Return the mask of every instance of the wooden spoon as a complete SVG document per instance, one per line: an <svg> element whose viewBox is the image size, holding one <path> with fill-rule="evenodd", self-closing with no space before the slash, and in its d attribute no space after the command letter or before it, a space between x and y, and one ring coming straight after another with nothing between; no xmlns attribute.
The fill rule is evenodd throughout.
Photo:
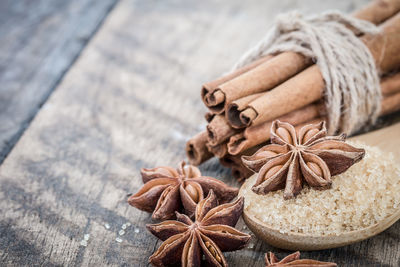
<svg viewBox="0 0 400 267"><path fill-rule="evenodd" d="M318 250L338 247L361 241L371 237L387 229L400 218L400 209L395 213L378 222L374 225L358 230L354 231L345 232L339 235L314 235L298 233L282 233L277 229L271 228L259 220L245 209L243 213L243 218L247 225L259 238L272 245L279 248L291 250ZM359 140L371 146L378 146L382 151L394 153L396 163L400 164L400 122L389 127L349 139L352 140ZM254 181L254 177L250 177L242 186L239 195L241 195L243 188L251 186L250 179Z"/></svg>

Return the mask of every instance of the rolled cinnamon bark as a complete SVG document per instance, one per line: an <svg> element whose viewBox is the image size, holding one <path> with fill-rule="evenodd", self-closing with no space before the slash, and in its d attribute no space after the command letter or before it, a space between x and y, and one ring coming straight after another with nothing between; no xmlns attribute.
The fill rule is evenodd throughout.
<svg viewBox="0 0 400 267"><path fill-rule="evenodd" d="M257 93L240 98L228 104L227 105L225 109L225 115L229 124L234 128L238 129L244 127L243 123L241 122L239 118L240 114L241 111L247 107L247 105L259 97L263 95L263 93Z"/></svg>
<svg viewBox="0 0 400 267"><path fill-rule="evenodd" d="M375 24L379 24L384 21L391 17L395 14L400 11L400 1L396 0L377 0L372 2L361 10L355 12L353 15L357 18L369 21ZM257 115L257 107L253 110L246 111L247 114L240 116L239 112L234 113L226 111L230 123L236 128L240 128L248 126L252 119L254 119ZM274 71L279 73L280 72L291 67L293 60L294 62L298 58L298 54L290 52L285 52L280 54L281 60L275 59L278 67ZM286 77L281 77L284 81L290 78L291 74ZM308 67L305 65L303 66L297 66L301 69ZM219 99L223 100L225 98L220 94Z"/></svg>
<svg viewBox="0 0 400 267"><path fill-rule="evenodd" d="M382 100L382 106L380 114L383 116L383 115L387 115L398 111L400 110L400 92L390 95Z"/></svg>
<svg viewBox="0 0 400 267"><path fill-rule="evenodd" d="M313 65L270 91L266 92L261 96L253 101L241 112L239 117L241 122L246 126L253 125L258 125L262 123L273 119L297 109L305 106L323 97L323 93L325 85L320 71L317 65ZM381 27L381 34L373 36L365 36L361 38L369 49L376 63L376 65L382 72L386 72L397 67L400 63L400 13L383 23Z"/></svg>
<svg viewBox="0 0 400 267"><path fill-rule="evenodd" d="M195 165L199 165L213 156L208 150L206 146L207 140L207 133L208 132L204 131L199 133L190 139L186 144L186 153L189 160L190 164Z"/></svg>
<svg viewBox="0 0 400 267"><path fill-rule="evenodd" d="M400 1L396 0L375 0L363 8L353 14L354 17L364 20L369 21L375 24L379 24L391 17L400 11Z"/></svg>
<svg viewBox="0 0 400 267"><path fill-rule="evenodd" d="M221 158L227 155L228 153L227 142L225 142L220 144L214 145L212 145L208 143L207 142L206 146L209 152L211 152L215 156L219 158Z"/></svg>
<svg viewBox="0 0 400 267"><path fill-rule="evenodd" d="M263 63L271 58L271 56L265 56L247 65L240 68L235 71L210 82L203 84L201 92L201 97L205 105L208 106L206 99L210 92L211 91L212 91L220 85L250 70ZM215 108L211 107L210 109L212 110Z"/></svg>
<svg viewBox="0 0 400 267"><path fill-rule="evenodd" d="M398 87L396 91L396 93L386 96L382 99L382 108L380 112L380 116L384 116L392 113L400 111L400 87ZM296 130L307 124L314 124L326 119L323 115L321 118L315 119L310 122L303 123L298 126L296 126Z"/></svg>
<svg viewBox="0 0 400 267"><path fill-rule="evenodd" d="M227 140L230 136L234 135L237 131L230 126L226 119L224 115L215 115L215 116L207 126L208 139L208 143L213 146L217 145Z"/></svg>
<svg viewBox="0 0 400 267"><path fill-rule="evenodd" d="M376 0L367 6L354 14L358 18L367 20L376 24L378 24L400 11L400 1L396 0ZM186 150L188 155L189 161L193 164L197 165L210 158L212 155L206 147L207 137L207 133L204 132L197 135L187 142ZM228 75L211 82L204 85L202 91L202 99L206 96L209 91L239 75L244 73L267 60L272 58L268 56L250 64ZM285 69L287 64L291 64L290 60L285 62L281 62L281 68ZM390 106L386 105L384 106L388 107Z"/></svg>
<svg viewBox="0 0 400 267"><path fill-rule="evenodd" d="M268 90L285 81L295 74L304 69L310 64L310 61L297 53L289 52L285 52L262 64L250 71L246 72L242 75L237 75L236 78L231 80L225 79L223 84L221 82L218 88L213 82L214 90L209 85L207 89L202 89L202 97L203 101L209 109L218 114L222 113L230 102L248 95ZM378 0L372 2L368 5L352 15L357 18L369 21L375 24L379 24L400 11L400 5L398 0Z"/></svg>
<svg viewBox="0 0 400 267"><path fill-rule="evenodd" d="M381 83L382 92L384 95L381 106L381 115L387 115L396 112L400 110L400 73L396 73L398 74L395 74L385 78Z"/></svg>
<svg viewBox="0 0 400 267"><path fill-rule="evenodd" d="M290 77L301 71L312 63L312 61L300 54L292 52L287 53L282 53L235 78L222 84L213 90L209 92L205 99L205 102L212 112L219 114L223 112L229 103L235 100L249 95L269 90L288 79ZM281 61L290 61L290 65L283 69L279 67Z"/></svg>
<svg viewBox="0 0 400 267"><path fill-rule="evenodd" d="M400 73L396 73L396 74L386 77L382 79L381 84L382 95L389 95L399 91L400 89Z"/></svg>
<svg viewBox="0 0 400 267"><path fill-rule="evenodd" d="M216 115L210 112L206 112L204 116L205 119L209 124L215 116Z"/></svg>
<svg viewBox="0 0 400 267"><path fill-rule="evenodd" d="M264 142L268 141L270 137L270 129L272 122L268 121L259 125L248 127L242 132L232 136L228 143L228 153L232 155L240 154L243 151ZM288 122L294 125L298 125L307 122L316 117L325 117L326 115L322 104L311 104L303 108L292 112L277 119ZM400 110L400 83L398 83L396 87L394 81L391 90L392 94L383 96L385 97L382 99L380 117ZM388 79L384 82L391 82L391 79ZM393 75L393 79L398 78Z"/></svg>
<svg viewBox="0 0 400 267"><path fill-rule="evenodd" d="M247 128L242 132L232 136L228 143L228 152L233 155L236 155L256 145L260 144L269 140L270 136L270 129L273 121L268 121L259 125L253 126ZM287 122L293 125L297 125L311 120L318 117L322 115L323 104L311 104L307 106L298 110L293 111L277 119L282 121Z"/></svg>

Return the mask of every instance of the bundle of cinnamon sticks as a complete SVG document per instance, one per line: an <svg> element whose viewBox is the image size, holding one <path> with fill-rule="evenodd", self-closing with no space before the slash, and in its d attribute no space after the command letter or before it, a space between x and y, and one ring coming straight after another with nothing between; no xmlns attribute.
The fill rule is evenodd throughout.
<svg viewBox="0 0 400 267"><path fill-rule="evenodd" d="M327 119L323 99L325 84L318 66L313 64L312 60L294 52L283 52L276 55L269 55L259 59L229 74L204 84L201 91L202 100L209 110L205 115L208 124L205 130L192 138L187 142L186 151L191 164L198 165L214 156L218 157L222 165L232 168L232 173L237 179L242 180L250 176L252 172L245 168L240 159L241 155L248 155L252 153L258 148L267 143L270 137L270 127L273 120L277 119L288 122L299 127L305 124L314 123ZM381 77L381 88L382 92L381 115L386 115L400 110L400 74L399 70L400 64L400 0L375 0L367 6L353 14L357 18L369 21L379 26L381 33L373 36L368 35L358 36L370 50Z"/></svg>

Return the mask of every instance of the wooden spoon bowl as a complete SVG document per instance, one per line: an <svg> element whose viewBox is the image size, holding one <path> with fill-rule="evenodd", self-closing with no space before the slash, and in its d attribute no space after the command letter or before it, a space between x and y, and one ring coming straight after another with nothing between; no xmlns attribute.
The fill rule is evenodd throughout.
<svg viewBox="0 0 400 267"><path fill-rule="evenodd" d="M257 237L274 246L279 248L291 250L318 250L338 247L350 244L364 240L380 233L388 228L400 218L400 209L373 225L359 230L344 232L338 235L316 235L293 232L285 233L280 232L279 229L275 229L261 221L244 208L243 216L244 220L247 225L254 233ZM385 152L392 152L395 156L396 162L400 164L400 123L390 127L353 138L351 139L361 141L371 146L377 146ZM253 175L243 184L238 195L243 195L244 188L249 188L255 183L255 178Z"/></svg>

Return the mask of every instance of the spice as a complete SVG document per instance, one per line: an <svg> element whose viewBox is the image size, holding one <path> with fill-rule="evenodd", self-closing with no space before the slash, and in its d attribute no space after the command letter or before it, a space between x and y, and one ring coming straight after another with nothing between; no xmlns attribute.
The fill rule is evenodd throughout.
<svg viewBox="0 0 400 267"><path fill-rule="evenodd" d="M272 121L268 121L259 125L248 127L244 131L232 136L229 141L228 146L228 152L233 155L236 155L250 148L263 143L270 139L270 132ZM309 124L311 120L315 120L320 115L322 108L320 104L312 104L303 108L296 110L278 118L281 121L287 122L297 126Z"/></svg>
<svg viewBox="0 0 400 267"><path fill-rule="evenodd" d="M312 103L322 98L324 94L325 83L318 65L313 65L293 77L288 76L288 79L273 89L266 92L261 96L249 103L250 104L234 117L232 114L228 116L232 125L240 121L243 126L258 125L264 122L271 120ZM396 56L400 47L399 38L397 34L400 30L400 13L396 15L381 25L381 34L377 35L364 35L361 39L369 49L375 60L377 68L383 73L395 70L400 62L400 57ZM286 64L280 64L281 70L276 70L278 73L287 68L291 65L291 61L287 59Z"/></svg>
<svg viewBox="0 0 400 267"><path fill-rule="evenodd" d="M225 203L230 201L238 194L238 189L227 185L221 181L211 177L201 176L201 172L197 167L190 165L185 166L185 162L183 160L177 170L170 167L159 167L151 169L142 169L141 173L144 185L136 194L130 196L128 200L129 204L141 210L149 212L153 212L152 218L162 220L174 217L175 211L181 211L182 209L191 217L196 209L196 204L200 202L208 192L212 189L221 203Z"/></svg>
<svg viewBox="0 0 400 267"><path fill-rule="evenodd" d="M238 130L233 129L228 123L224 115L217 115L213 117L213 118L209 123L206 128L207 128L208 139L208 143L213 146L220 144L227 140L230 136L234 135L237 131Z"/></svg>
<svg viewBox="0 0 400 267"><path fill-rule="evenodd" d="M302 71L312 63L312 60L298 53L290 52L282 53L273 57L273 58L258 66L252 70L220 86L215 93L224 92L224 102L227 109L231 102L250 95L265 92L271 90L291 77ZM232 113L232 108L230 111L226 110L226 114L229 121L234 128L242 128L248 126ZM282 67L282 61L291 63ZM253 99L250 103L254 101ZM241 112L238 112L237 115Z"/></svg>
<svg viewBox="0 0 400 267"><path fill-rule="evenodd" d="M201 95L203 101L205 105L209 108L212 113L216 114L220 114L224 111L225 101L225 93L217 89L218 86L222 85L227 82L232 80L237 77L253 69L259 65L272 58L271 56L267 56L259 59L245 66L244 66L229 74L219 78L216 80L207 83L202 86Z"/></svg>
<svg viewBox="0 0 400 267"><path fill-rule="evenodd" d="M365 149L359 149L345 143L345 135L337 136L327 136L327 132L324 121L316 125L311 124L303 126L297 133L295 129L291 124L278 121L273 121L271 128L271 144L265 146L257 151L253 156L242 156L244 164L249 168L258 173L257 179L252 189L256 194L264 194L284 188L284 198L289 199L295 197L301 190L305 181L309 186L320 189L325 189L331 187L331 176L342 173L355 163L362 159L365 153Z"/></svg>
<svg viewBox="0 0 400 267"><path fill-rule="evenodd" d="M218 144L214 146L209 143L206 144L207 147L210 152L215 156L219 158L222 158L227 155L228 151L227 143L226 142L224 143Z"/></svg>
<svg viewBox="0 0 400 267"><path fill-rule="evenodd" d="M300 252L298 251L296 252L291 254L279 261L275 254L271 252L265 254L265 257L266 267L270 267L274 266L278 267L289 266L296 266L301 267L310 266L329 267L333 267L337 266L337 264L332 262L324 262L308 259L300 259Z"/></svg>
<svg viewBox="0 0 400 267"><path fill-rule="evenodd" d="M238 155L246 150L264 142L269 139L269 132L262 130L269 128L273 120L278 119L286 121L283 117L288 116L296 121L287 121L297 126L303 123L309 123L317 118L327 119L323 111L316 117L315 110L305 108L322 102L325 84L316 65L306 68L309 63L306 59L302 65L300 55L292 52L284 52L266 56L246 65L234 72L203 85L201 92L202 99L209 110L207 117L208 123L214 118L211 114L225 115L228 123L235 128L241 128L235 133L226 125L226 121L215 121L209 128L213 138L208 138L205 130L188 141L186 151L191 164L198 165L207 160L213 156L207 148L206 143L228 143L228 154ZM386 0L384 1L373 1L362 9L354 13L354 17L372 22L382 28L382 34L375 36L364 35L360 37L370 49L373 56L377 61L376 65L382 75L381 87L382 95L381 110L380 117L400 110L400 80L398 75L386 76L395 69L399 61L397 50L399 46L399 35L393 34L399 31L399 18L400 2L396 0ZM273 82L278 76L283 82L273 88L268 89L265 85ZM211 147L220 155L226 153L219 147ZM293 64L302 71L293 76ZM265 78L272 74L277 77ZM240 127L250 125L246 128Z"/></svg>
<svg viewBox="0 0 400 267"><path fill-rule="evenodd" d="M147 229L155 236L164 241L157 251L149 258L149 262L157 266L174 265L181 263L182 266L200 266L202 253L210 266L228 266L222 252L227 251L232 251L244 248L250 239L250 236L235 229L234 227L242 213L244 201L243 196L234 202L217 206L218 202L213 190L210 190L208 196L199 202L196 208L195 215L195 221L193 221L187 216L182 214L176 213L177 221L170 220L155 224L147 225Z"/></svg>
<svg viewBox="0 0 400 267"><path fill-rule="evenodd" d="M213 155L208 149L206 145L208 138L208 133L205 131L199 133L190 139L186 144L186 153L190 163L194 165L200 165L201 163L206 161L212 157Z"/></svg>

